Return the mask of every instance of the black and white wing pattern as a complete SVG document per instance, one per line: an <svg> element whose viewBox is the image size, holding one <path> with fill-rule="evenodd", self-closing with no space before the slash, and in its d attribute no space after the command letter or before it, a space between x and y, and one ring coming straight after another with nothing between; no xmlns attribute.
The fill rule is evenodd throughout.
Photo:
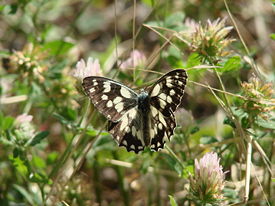
<svg viewBox="0 0 275 206"><path fill-rule="evenodd" d="M85 77L82 85L86 93L90 98L92 102L103 115L109 120L113 122L119 121L125 113L129 110L133 108L137 105L137 100L138 94L128 87L117 82L113 80L107 78L95 76Z"/></svg>
<svg viewBox="0 0 275 206"><path fill-rule="evenodd" d="M110 79L102 77L95 76L92 76L84 78L82 85L86 94L89 96L92 102L95 106L109 121L108 131L113 135L114 139L118 142L120 146L125 146L129 152L132 150L137 153L145 148L142 142L142 135L141 127L143 119L140 117L140 113L138 111L138 94L128 87L120 83Z"/></svg>
<svg viewBox="0 0 275 206"><path fill-rule="evenodd" d="M134 107L125 114L121 120L122 121L116 122L109 122L108 130L113 136L116 140L120 146L126 147L127 151L133 151L136 153L143 150L145 146L143 138L143 131L144 133L143 124L144 126L142 114L140 112L137 107Z"/></svg>
<svg viewBox="0 0 275 206"><path fill-rule="evenodd" d="M174 129L176 125L175 120L174 113L177 107L180 103L183 96L187 78L186 71L178 69L167 73L163 76L147 91L143 91L139 94L138 94L128 87L120 83L110 79L102 77L93 76L85 78L82 84L86 94L89 96L92 102L97 108L110 122L107 130L112 134L115 140L122 146L126 147L127 151L133 151L137 153L143 150L145 146L149 146L153 150L157 151L164 147L165 141L170 139L173 134Z"/></svg>
<svg viewBox="0 0 275 206"><path fill-rule="evenodd" d="M161 77L151 88L149 91L150 101L150 115L149 119L151 119L150 130L151 145L151 149L157 151L164 147L165 141L170 139L173 134L174 129L176 126L175 120L174 113L176 109L181 102L181 100L184 94L184 91L187 79L187 75L185 70L178 69L170 72Z"/></svg>

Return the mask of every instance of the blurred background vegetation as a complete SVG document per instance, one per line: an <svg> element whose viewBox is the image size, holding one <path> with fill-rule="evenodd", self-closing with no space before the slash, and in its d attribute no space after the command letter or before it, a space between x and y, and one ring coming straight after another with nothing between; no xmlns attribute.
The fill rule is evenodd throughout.
<svg viewBox="0 0 275 206"><path fill-rule="evenodd" d="M230 1L227 9L224 1L190 0L144 0L138 1L116 0L68 0L64 1L48 0L2 0L0 4L0 78L0 205L162 205L204 205L199 198L191 195L189 175L194 173L194 160L211 151L217 152L220 158L226 180L222 194L223 198L222 202L207 202L213 205L226 205L242 202L249 191L248 205L274 205L274 142L275 132L274 68L275 63L274 42L274 6L271 1ZM105 129L106 119L92 106L82 90L80 82L72 76L77 62L82 58L86 61L89 57L99 60L103 76L115 79L133 88L138 89L148 86L162 74L176 68L186 69L189 77L184 98L176 113L177 125L174 136L164 149L158 152L154 152L147 149L138 155L118 146ZM130 56L134 49L143 54L143 61L138 65L121 66Z"/></svg>

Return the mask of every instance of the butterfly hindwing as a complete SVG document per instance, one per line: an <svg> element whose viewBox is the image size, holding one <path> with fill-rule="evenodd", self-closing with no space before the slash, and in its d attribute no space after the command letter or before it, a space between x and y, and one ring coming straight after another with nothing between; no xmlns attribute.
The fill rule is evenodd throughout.
<svg viewBox="0 0 275 206"><path fill-rule="evenodd" d="M107 78L94 76L85 77L82 84L87 95L88 94L92 102L103 115L108 119L113 122L119 121L124 114L129 110L137 105L137 94L131 89L113 80Z"/></svg>
<svg viewBox="0 0 275 206"><path fill-rule="evenodd" d="M121 120L118 122L113 122L109 125L108 130L115 138L119 145L119 146L123 146L126 147L127 151L135 151L133 152L137 153L140 151L144 150L143 132L142 128L143 122L143 118L142 118L140 113L137 108L138 107L134 107L122 116Z"/></svg>
<svg viewBox="0 0 275 206"><path fill-rule="evenodd" d="M170 111L170 116L164 116L162 113L152 106L149 107L151 107L151 111L150 115L151 121L150 138L151 136L151 146L150 146L152 150L158 151L158 150L163 148L164 147L165 141L170 140L171 136L173 135L173 131L176 125L175 120L174 114Z"/></svg>

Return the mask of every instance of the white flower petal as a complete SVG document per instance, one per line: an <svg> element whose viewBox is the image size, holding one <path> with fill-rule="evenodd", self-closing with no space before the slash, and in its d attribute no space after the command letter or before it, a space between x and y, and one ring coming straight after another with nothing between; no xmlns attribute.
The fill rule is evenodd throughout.
<svg viewBox="0 0 275 206"><path fill-rule="evenodd" d="M22 124L20 123L31 122L33 118L33 116L32 115L28 115L24 113L25 114L22 114L18 116L17 115L16 122Z"/></svg>
<svg viewBox="0 0 275 206"><path fill-rule="evenodd" d="M135 67L144 65L146 61L146 59L145 55L141 52L137 50L133 50L135 51L132 51L129 58L124 61L120 64L120 68L122 69L135 68Z"/></svg>
<svg viewBox="0 0 275 206"><path fill-rule="evenodd" d="M86 77L91 76L101 76L101 71L99 61L98 59L94 59L90 57L89 56L87 63L87 65L83 59L77 62L75 70L73 71L73 75L74 77L79 79L82 80Z"/></svg>

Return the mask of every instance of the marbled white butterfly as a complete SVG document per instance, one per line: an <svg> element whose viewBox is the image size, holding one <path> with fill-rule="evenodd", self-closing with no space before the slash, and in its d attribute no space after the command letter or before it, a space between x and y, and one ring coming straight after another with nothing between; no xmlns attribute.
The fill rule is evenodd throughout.
<svg viewBox="0 0 275 206"><path fill-rule="evenodd" d="M164 147L165 141L170 139L176 126L174 112L180 103L183 96L187 78L187 74L184 70L178 69L169 72L163 76L146 91L142 91L138 94L130 88L116 81L107 78L96 76L85 77L82 84L86 93L90 98L92 102L97 108L110 122L108 129L109 133L111 133L120 146L125 146L128 151L133 151L136 153L143 150L145 146L149 146L153 150L157 151Z"/></svg>

